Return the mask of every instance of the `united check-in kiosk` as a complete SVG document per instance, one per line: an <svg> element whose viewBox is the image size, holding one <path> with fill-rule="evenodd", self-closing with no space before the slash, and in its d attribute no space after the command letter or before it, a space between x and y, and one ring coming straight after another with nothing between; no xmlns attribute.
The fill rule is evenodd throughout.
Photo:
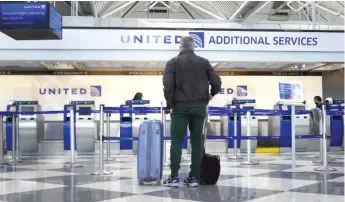
<svg viewBox="0 0 345 202"><path fill-rule="evenodd" d="M343 145L344 133L344 118L343 114L344 108L344 100L333 100L333 103L331 104L326 105L326 110L332 114L328 115L327 116L326 121L327 119L326 127L327 125L327 135L330 136L330 147L334 150L338 150L342 149Z"/></svg>
<svg viewBox="0 0 345 202"><path fill-rule="evenodd" d="M36 112L41 111L41 107L37 101L16 101L11 104L7 106L7 112L28 112L28 114L21 114L14 116L16 120L13 120L13 117L6 117L6 143L7 151L13 151L12 145L12 141L17 141L12 139L12 131L14 131L17 133L18 141L18 150L20 155L37 155L38 149L38 142L43 139L44 129L44 117L41 115L29 113L32 112ZM15 127L15 131L14 129L11 127Z"/></svg>
<svg viewBox="0 0 345 202"><path fill-rule="evenodd" d="M126 139L120 140L120 149L123 150L132 150L135 155L137 152L138 145L136 140L132 140L129 138L138 137L140 125L143 121L148 119L148 115L147 113L132 111L133 106L134 107L145 107L149 106L150 102L149 100L127 100L125 104L120 106L120 137L127 138L129 139Z"/></svg>
<svg viewBox="0 0 345 202"><path fill-rule="evenodd" d="M95 144L96 132L97 130L94 116L91 112L95 107L95 101L72 101L71 103L64 106L64 122L63 127L64 127L63 131L64 135L64 150L70 150L70 109L73 109L75 114L74 124L75 128L75 134L76 138L75 143L76 143L75 147L78 153L93 153L95 150Z"/></svg>
<svg viewBox="0 0 345 202"><path fill-rule="evenodd" d="M277 104L273 106L275 110L290 112L289 115L277 116L269 116L268 122L269 132L269 136L280 136L279 146L282 152L284 149L291 148L291 106L281 104ZM295 115L296 120L295 127L296 135L309 135L309 114L303 114L301 115ZM305 139L301 139L296 141L296 150L301 152L306 151L308 147L318 149L319 145L317 141ZM306 110L305 104L301 104L301 106L296 106L295 109L296 111L301 110ZM309 144L313 144L315 146L307 145Z"/></svg>
<svg viewBox="0 0 345 202"><path fill-rule="evenodd" d="M235 136L234 135L235 118L237 118L237 132L236 136L238 137L243 136L248 136L246 128L248 123L247 116L238 114L235 117L233 113L229 116L222 116L221 122L222 134L231 136ZM256 103L255 99L235 99L224 105L227 107L233 109L255 109ZM250 136L258 136L259 132L258 123L258 119L254 116L250 116L250 123L251 132ZM246 152L247 148L247 144L241 144L242 141L238 140L237 141L237 148L240 148L240 152ZM251 140L251 151L254 153L257 147L257 140ZM228 148L234 148L234 142L236 142L232 140L228 141Z"/></svg>

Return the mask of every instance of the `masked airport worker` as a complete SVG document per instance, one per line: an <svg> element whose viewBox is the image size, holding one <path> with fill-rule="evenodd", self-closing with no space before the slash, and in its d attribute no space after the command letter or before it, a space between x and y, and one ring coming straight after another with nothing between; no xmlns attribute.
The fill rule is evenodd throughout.
<svg viewBox="0 0 345 202"><path fill-rule="evenodd" d="M314 99L315 104L317 108L322 109L322 98L319 96L315 96Z"/></svg>
<svg viewBox="0 0 345 202"><path fill-rule="evenodd" d="M143 94L141 92L137 92L133 98L133 100L142 100L143 98Z"/></svg>
<svg viewBox="0 0 345 202"><path fill-rule="evenodd" d="M181 39L180 46L180 52L178 56L172 59L167 62L163 78L164 91L164 95L167 102L167 106L170 110L171 116L171 139L170 162L171 174L169 178L163 182L164 186L174 187L179 186L179 181L178 174L180 167L182 149L181 147L188 124L190 130L192 153L191 159L192 163L190 167L191 169L189 175L184 181L187 186L199 186L198 178L200 174L200 164L203 153L203 126L207 113L206 111L209 100L214 96L220 92L221 86L221 80L207 59L197 56L194 52L195 45L193 38L188 36ZM211 90L208 89L211 84Z"/></svg>

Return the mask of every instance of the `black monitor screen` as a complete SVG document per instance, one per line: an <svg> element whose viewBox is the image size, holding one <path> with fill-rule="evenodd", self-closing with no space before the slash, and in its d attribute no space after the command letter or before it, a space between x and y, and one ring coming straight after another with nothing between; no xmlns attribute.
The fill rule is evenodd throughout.
<svg viewBox="0 0 345 202"><path fill-rule="evenodd" d="M131 122L132 121L132 117L122 117L121 120L123 122Z"/></svg>
<svg viewBox="0 0 345 202"><path fill-rule="evenodd" d="M296 105L295 110L305 110L305 106L297 106Z"/></svg>
<svg viewBox="0 0 345 202"><path fill-rule="evenodd" d="M79 107L79 115L86 116L91 115L91 107Z"/></svg>
<svg viewBox="0 0 345 202"><path fill-rule="evenodd" d="M36 109L33 107L21 107L21 111L24 112L32 112Z"/></svg>
<svg viewBox="0 0 345 202"><path fill-rule="evenodd" d="M243 106L243 109L254 109L254 107L250 106Z"/></svg>

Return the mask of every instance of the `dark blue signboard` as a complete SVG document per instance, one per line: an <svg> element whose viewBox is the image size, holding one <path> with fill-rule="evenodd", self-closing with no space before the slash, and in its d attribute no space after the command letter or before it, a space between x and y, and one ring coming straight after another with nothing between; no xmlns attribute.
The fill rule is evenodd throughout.
<svg viewBox="0 0 345 202"><path fill-rule="evenodd" d="M42 29L47 28L48 24L49 24L48 17L49 4L45 3L6 3L0 4L1 24L1 29Z"/></svg>
<svg viewBox="0 0 345 202"><path fill-rule="evenodd" d="M62 16L51 4L47 3L22 3L14 2L12 3L0 3L0 30L4 33L15 39L20 40L28 40L51 39L62 39Z"/></svg>
<svg viewBox="0 0 345 202"><path fill-rule="evenodd" d="M50 4L49 17L49 26L50 30L52 30L58 37L60 40L62 37L62 16L56 9L56 8L51 5Z"/></svg>

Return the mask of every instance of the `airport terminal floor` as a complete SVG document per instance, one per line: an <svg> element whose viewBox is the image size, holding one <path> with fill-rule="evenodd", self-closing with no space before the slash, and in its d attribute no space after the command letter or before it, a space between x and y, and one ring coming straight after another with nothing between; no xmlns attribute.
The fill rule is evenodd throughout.
<svg viewBox="0 0 345 202"><path fill-rule="evenodd" d="M330 166L336 168L337 172L324 174L313 170L321 165L311 163L317 153L305 152L297 153L296 172L291 172L291 154L287 153L279 155L262 155L258 154L252 158L258 161L259 165L245 166L239 162L230 161L225 155L221 155L221 176L216 186L202 186L195 188L186 187L182 185L178 188L169 188L161 186L151 185L139 186L137 181L136 160L135 155L114 155L114 161L105 161L105 169L114 173L109 176L96 176L88 174L97 170L98 160L97 156L76 156L76 162L84 167L68 169L62 166L71 159L67 156L62 156L31 158L23 158L21 163L14 165L8 165L0 169L0 201L17 202L46 202L76 201L133 202L137 201L160 202L195 202L199 201L210 202L291 202L295 201L312 202L344 202L344 152L330 152L329 155L331 159ZM182 179L187 175L190 155L184 153L180 173ZM166 177L169 173L169 167L165 165L163 173Z"/></svg>

